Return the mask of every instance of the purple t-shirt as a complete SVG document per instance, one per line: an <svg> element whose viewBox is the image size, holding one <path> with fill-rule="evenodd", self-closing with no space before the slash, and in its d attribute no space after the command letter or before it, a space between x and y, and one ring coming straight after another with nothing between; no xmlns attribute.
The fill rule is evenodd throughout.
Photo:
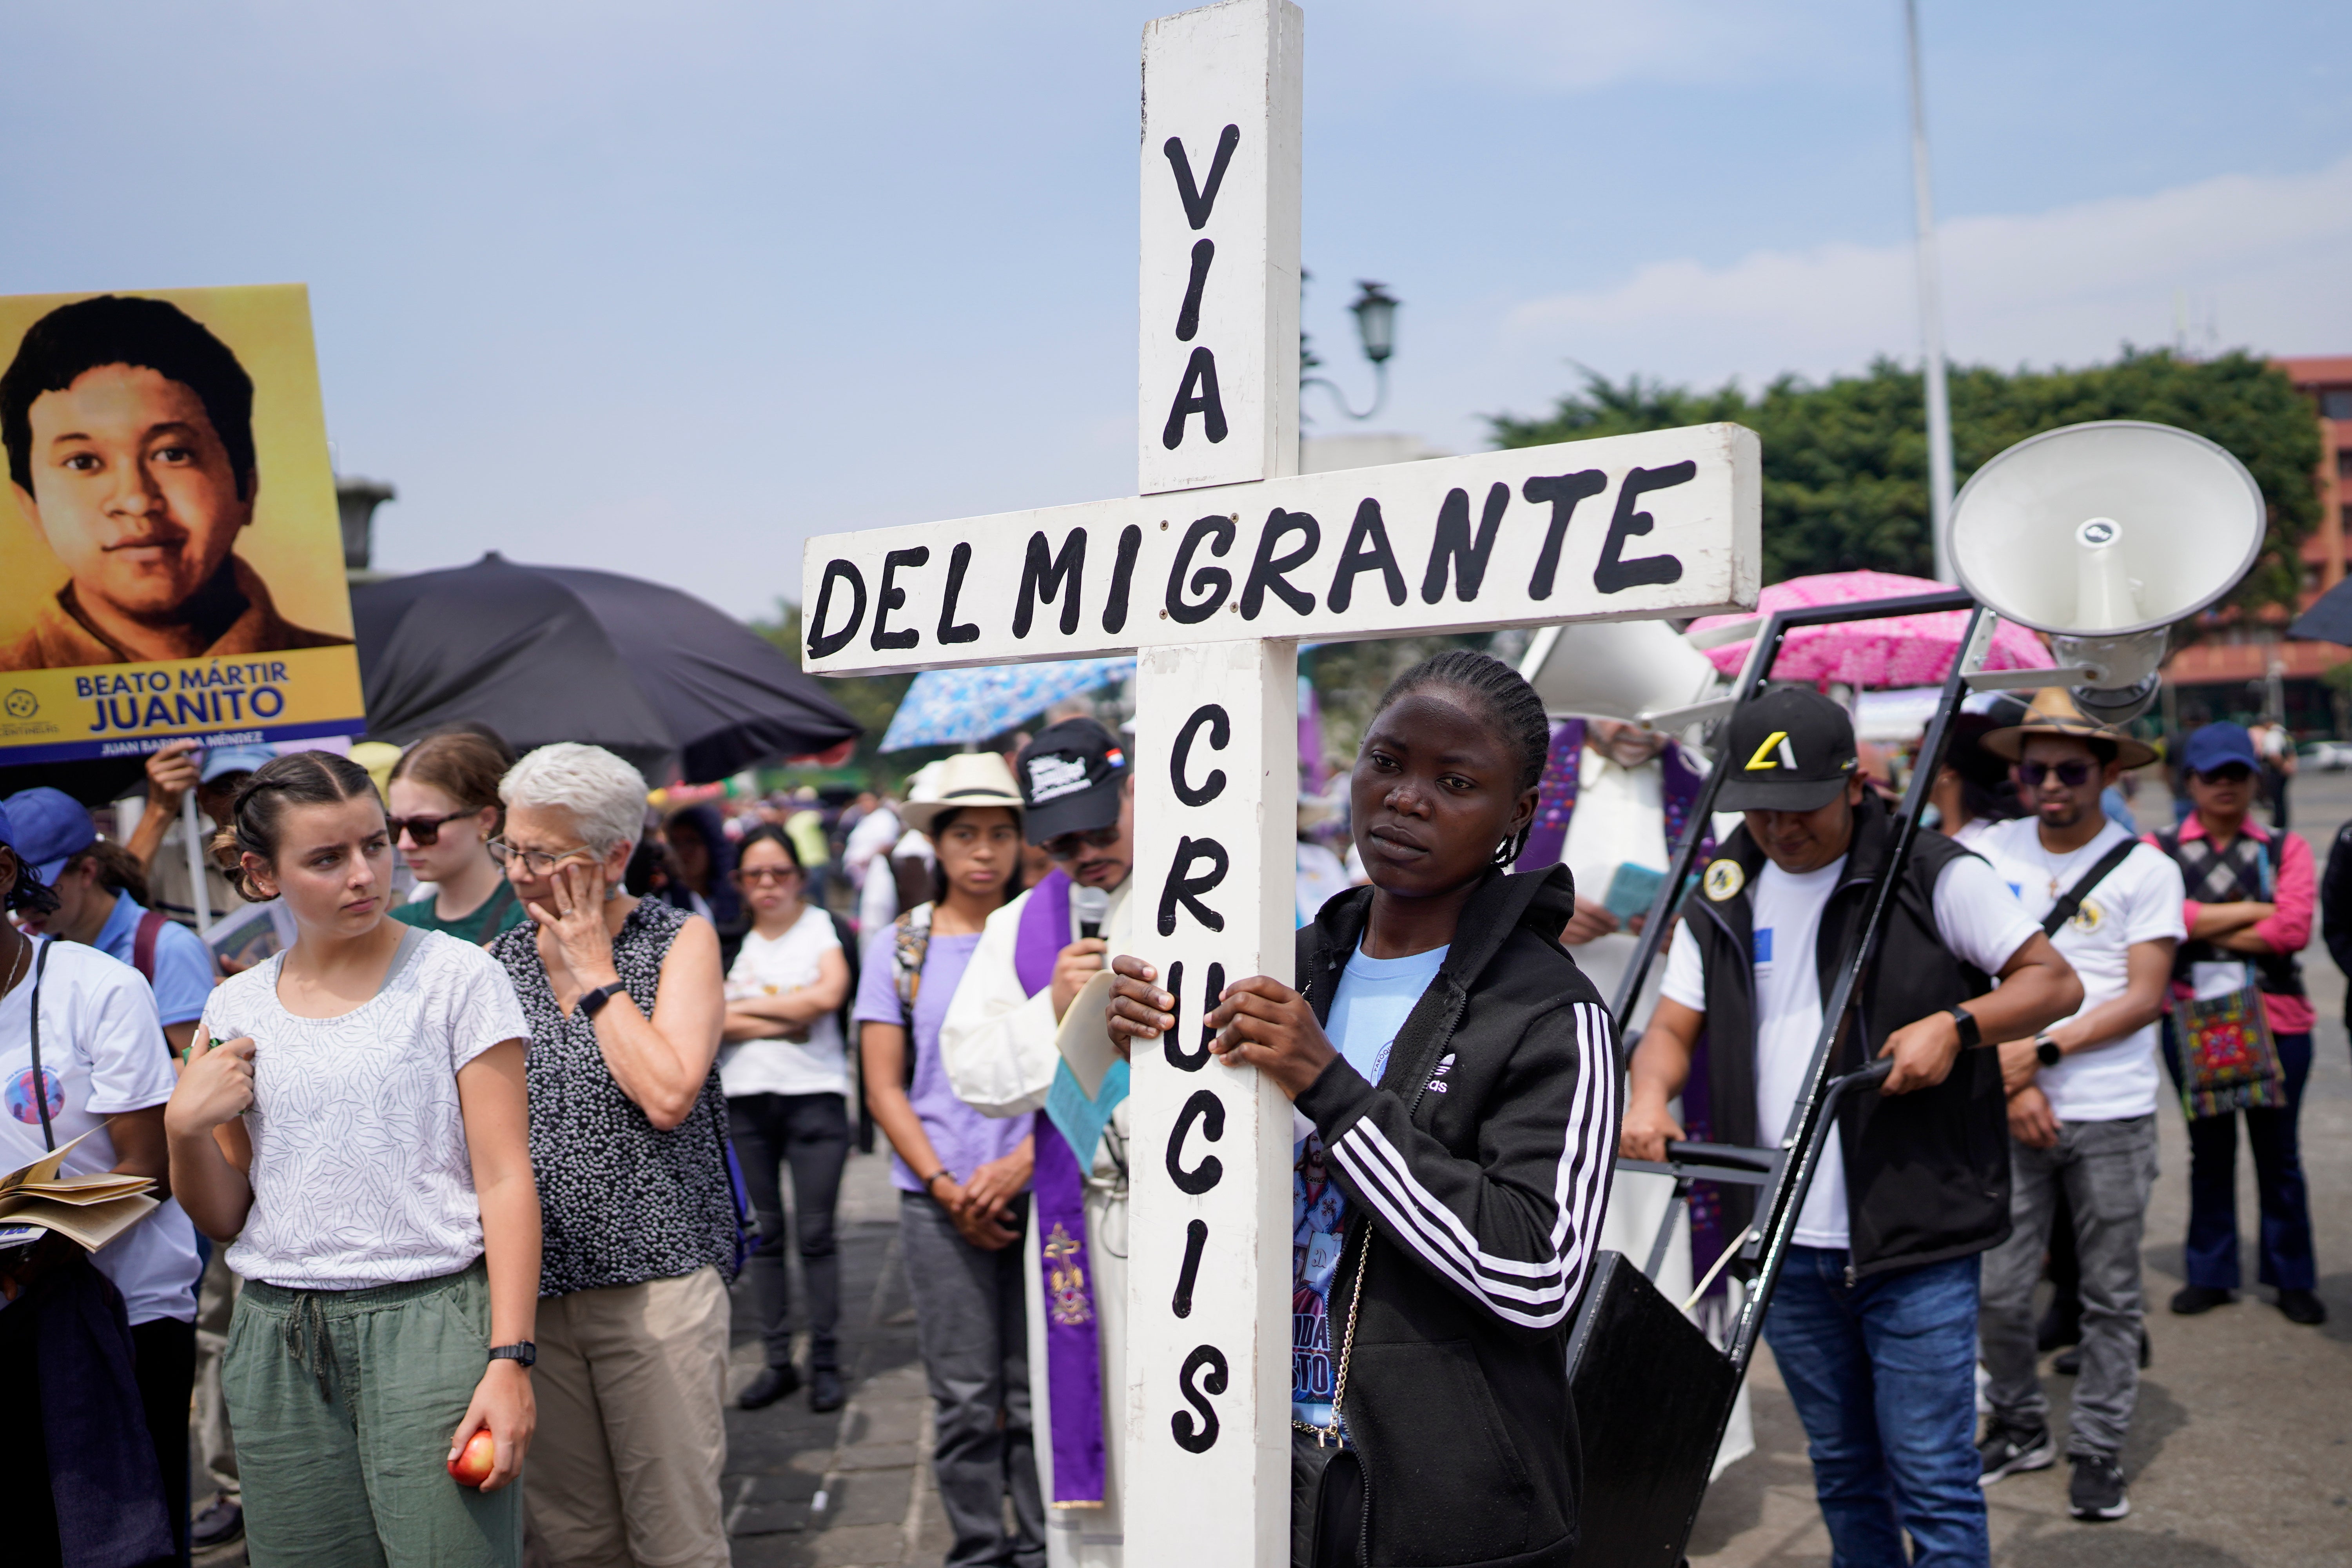
<svg viewBox="0 0 2352 1568"><path fill-rule="evenodd" d="M908 1094L940 1161L958 1182L967 1182L978 1167L1009 1154L1033 1131L1034 1114L992 1119L975 1110L956 1097L940 1056L939 1040L944 1016L981 938L977 933L930 937L913 1014L914 1079ZM856 1021L900 1025L905 1016L897 990L893 960L894 929L886 927L867 945L854 1016ZM901 1191L922 1192L920 1177L893 1151L892 1181Z"/></svg>

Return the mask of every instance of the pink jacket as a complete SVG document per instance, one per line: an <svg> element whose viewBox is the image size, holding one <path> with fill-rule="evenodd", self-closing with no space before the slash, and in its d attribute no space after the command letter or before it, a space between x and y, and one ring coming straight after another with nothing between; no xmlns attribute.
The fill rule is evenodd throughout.
<svg viewBox="0 0 2352 1568"><path fill-rule="evenodd" d="M2274 914L2249 928L2279 953L2297 952L2308 945L2312 935L2316 889L2314 858L2308 844L2295 833L2276 835L2249 815L2241 831L2273 848ZM2312 1029L2316 1015L2306 997L2263 994L2264 1011L2274 1034L2306 1033ZM2180 838L2184 842L2207 837L2200 819L2193 812L2181 823ZM2184 900L2184 925L2192 930L2202 905L2198 900ZM2175 984L2176 996L2189 994L2187 986ZM2144 835L2144 841L2155 846L2156 835Z"/></svg>

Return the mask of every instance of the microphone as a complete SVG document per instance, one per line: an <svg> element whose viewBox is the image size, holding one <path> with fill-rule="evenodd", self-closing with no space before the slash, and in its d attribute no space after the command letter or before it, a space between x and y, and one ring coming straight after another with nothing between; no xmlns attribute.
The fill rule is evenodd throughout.
<svg viewBox="0 0 2352 1568"><path fill-rule="evenodd" d="M1082 938L1099 938L1109 900L1109 894L1100 888L1081 885L1074 889L1071 900Z"/></svg>

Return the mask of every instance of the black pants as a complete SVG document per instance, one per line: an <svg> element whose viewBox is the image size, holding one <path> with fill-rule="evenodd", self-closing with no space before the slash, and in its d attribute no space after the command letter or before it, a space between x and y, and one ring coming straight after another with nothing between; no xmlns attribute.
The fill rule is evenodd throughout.
<svg viewBox="0 0 2352 1568"><path fill-rule="evenodd" d="M163 1319L131 1326L135 1380L159 1463L165 1500L174 1531L174 1543L183 1563L188 1560L190 1523L189 1412L192 1400L195 1355L194 1322Z"/></svg>
<svg viewBox="0 0 2352 1568"><path fill-rule="evenodd" d="M787 1228L780 1171L790 1165L800 1259L809 1298L810 1367L837 1368L840 1276L834 1211L850 1141L843 1095L824 1093L808 1095L752 1094L730 1099L730 1131L761 1236L747 1267L772 1367L789 1364L793 1334L784 1244Z"/></svg>

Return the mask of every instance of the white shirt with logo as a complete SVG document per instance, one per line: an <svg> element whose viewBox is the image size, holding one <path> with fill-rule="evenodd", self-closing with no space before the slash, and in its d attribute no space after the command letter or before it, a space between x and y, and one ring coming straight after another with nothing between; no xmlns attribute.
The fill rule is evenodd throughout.
<svg viewBox="0 0 2352 1568"><path fill-rule="evenodd" d="M1815 960L1819 926L1826 903L1845 872L1845 856L1815 871L1790 874L1768 862L1758 877L1751 901L1755 993L1757 1138L1766 1147L1780 1142L1802 1089L1822 1025L1822 1000ZM1947 952L1989 974L1996 973L2038 929L1984 859L1964 855L1954 859L1937 879L1933 902L1939 934ZM1832 1250L1847 1249L1850 1240L1842 1132L1834 1129L1800 1213L1794 1238L1798 1245ZM1678 926L1668 956L1663 994L1697 1012L1706 1011L1706 975L1698 943Z"/></svg>
<svg viewBox="0 0 2352 1568"><path fill-rule="evenodd" d="M105 1126L111 1116L163 1105L176 1083L152 991L135 969L92 948L70 942L50 941L39 986L41 1078L56 1146L89 1134L66 1159L61 1169L69 1176L106 1172L120 1159ZM166 1318L191 1321L195 1314L194 1287L202 1269L192 1224L175 1201L168 1201L92 1257L124 1297L129 1322L134 1325ZM32 967L38 952L26 961L25 978L0 1001L0 1087L7 1114L0 1120L0 1172L39 1159L46 1152L31 1062Z"/></svg>
<svg viewBox="0 0 2352 1568"><path fill-rule="evenodd" d="M2116 999L2126 991L2128 949L2140 942L2185 940L2183 877L2174 860L2144 843L2104 877L2052 941L2083 981L2084 1011ZM2041 1068L2036 1079L2063 1123L2123 1120L2154 1113L2160 1088L2156 1055L2159 1024L2153 1021L2137 1031L2063 1058L2056 1066ZM2110 821L2084 847L2060 856L2042 847L2037 819L2027 817L1997 824L1977 846L2014 893L2025 913L2038 922L2113 847L2133 837Z"/></svg>

